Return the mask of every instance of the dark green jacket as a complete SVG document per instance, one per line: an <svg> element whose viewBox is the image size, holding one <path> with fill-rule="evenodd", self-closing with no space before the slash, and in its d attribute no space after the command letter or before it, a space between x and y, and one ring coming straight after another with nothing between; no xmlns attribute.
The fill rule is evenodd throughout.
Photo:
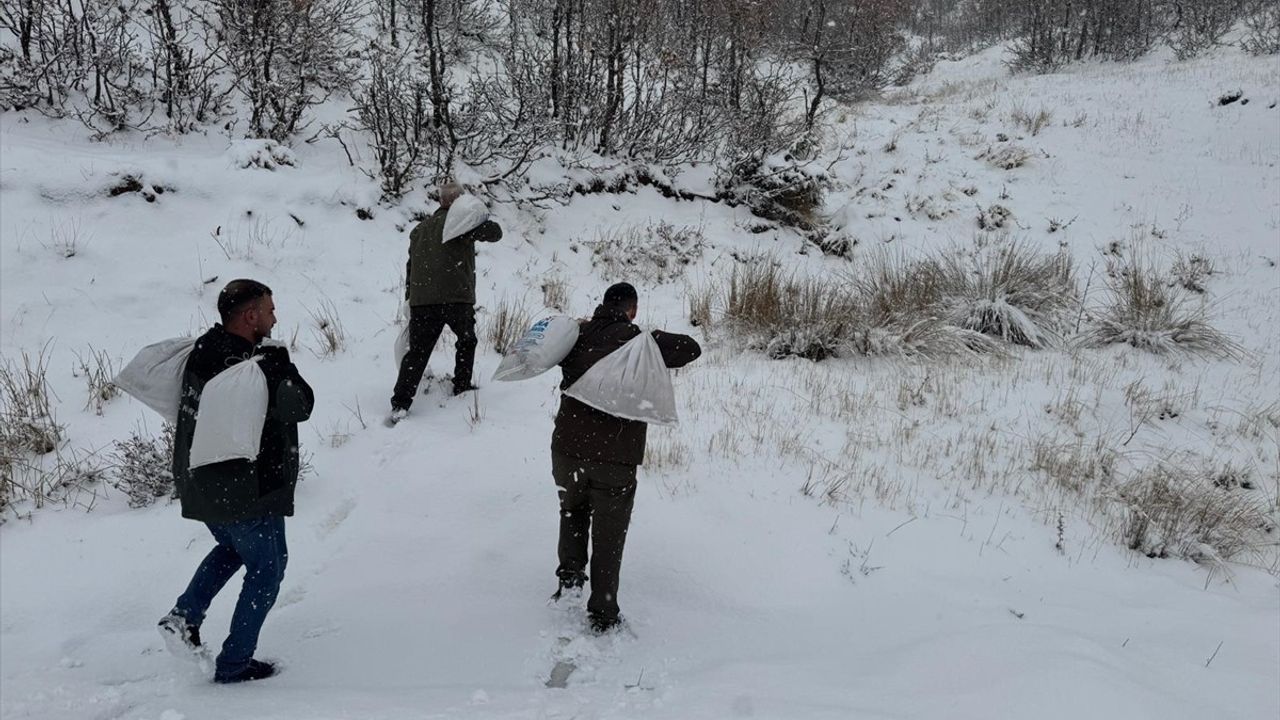
<svg viewBox="0 0 1280 720"><path fill-rule="evenodd" d="M173 472L184 517L208 523L225 523L265 516L292 516L294 508L294 493L299 471L299 451L297 423L308 419L314 404L314 393L289 360L287 350L280 347L254 347L247 339L231 334L218 323L198 339L189 357L184 371L181 400L174 441ZM269 394L268 409L257 460L231 460L189 469L189 460L201 395L207 382L223 370L256 354L263 356L258 364L266 377Z"/></svg>
<svg viewBox="0 0 1280 720"><path fill-rule="evenodd" d="M612 416L567 395L562 395L552 438L552 451L583 460L623 465L642 465L647 439L647 423ZM596 310L592 318L581 325L578 341L560 364L563 375L561 390L566 390L596 363L640 334L641 329L631 322L623 309L602 304ZM667 367L679 368L692 362L702 354L700 345L690 336L654 330L653 334Z"/></svg>
<svg viewBox="0 0 1280 720"><path fill-rule="evenodd" d="M496 222L486 221L471 231L446 243L442 241L447 210L442 208L416 226L411 232L409 254L406 270L406 300L413 306L460 303L474 305L476 278L475 272L476 242L495 242L502 238L502 230Z"/></svg>

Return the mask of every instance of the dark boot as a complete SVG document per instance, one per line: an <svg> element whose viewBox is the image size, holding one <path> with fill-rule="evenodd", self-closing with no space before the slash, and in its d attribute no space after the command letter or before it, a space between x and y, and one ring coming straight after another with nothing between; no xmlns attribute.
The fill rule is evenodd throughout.
<svg viewBox="0 0 1280 720"><path fill-rule="evenodd" d="M274 676L277 671L276 666L272 663L251 659L248 666L243 670L233 675L215 674L215 682L223 684L230 684L265 679Z"/></svg>

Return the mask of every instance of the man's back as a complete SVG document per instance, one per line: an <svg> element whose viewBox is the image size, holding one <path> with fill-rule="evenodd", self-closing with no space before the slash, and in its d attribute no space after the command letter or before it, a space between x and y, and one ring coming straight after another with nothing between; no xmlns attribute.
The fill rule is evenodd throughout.
<svg viewBox="0 0 1280 720"><path fill-rule="evenodd" d="M625 465L642 465L647 438L647 423L614 416L591 407L574 398L562 395L552 440L552 450L569 456L591 461ZM620 308L600 305L591 319L582 324L578 340L574 347L560 364L563 374L561 390L566 390L595 364L639 335L641 331ZM685 335L653 331L667 368L681 367L698 358L702 350L696 341Z"/></svg>
<svg viewBox="0 0 1280 720"><path fill-rule="evenodd" d="M447 242L442 241L447 210L440 209L417 225L411 233L408 265L406 270L407 296L410 305L475 304L475 242L495 242L503 237L501 229L494 221L486 221L471 231Z"/></svg>

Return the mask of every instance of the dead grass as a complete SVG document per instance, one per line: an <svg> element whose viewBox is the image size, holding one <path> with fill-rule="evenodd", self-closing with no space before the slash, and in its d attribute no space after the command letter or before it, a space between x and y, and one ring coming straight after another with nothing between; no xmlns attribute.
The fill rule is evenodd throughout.
<svg viewBox="0 0 1280 720"><path fill-rule="evenodd" d="M1037 252L1026 242L1013 242L974 252L954 251L943 255L941 260L945 273L951 320L955 325L1014 344L1040 348L1058 344L1063 337L1068 317L1078 304L1077 282L1071 258L1063 253L1048 254Z"/></svg>
<svg viewBox="0 0 1280 720"><path fill-rule="evenodd" d="M1117 488L1111 499L1120 507L1121 519L1118 530L1125 545L1150 557L1195 559L1210 558L1234 559L1256 554L1267 533L1274 531L1274 523L1268 516L1266 506L1254 494L1217 483L1215 474L1199 469L1160 464L1138 474Z"/></svg>
<svg viewBox="0 0 1280 720"><path fill-rule="evenodd" d="M487 338L497 354L506 355L522 337L530 325L530 316L523 304L511 301L504 297L491 315L487 328Z"/></svg>
<svg viewBox="0 0 1280 720"><path fill-rule="evenodd" d="M1224 359L1236 359L1244 355L1243 350L1235 341L1209 325L1206 306L1192 302L1180 292L1180 286L1152 263L1142 258L1137 251L1130 251L1127 257L1112 262L1108 270L1108 284L1109 296L1105 304L1095 310L1092 325L1079 339L1085 346L1096 347L1117 344L1126 344L1143 351L1164 355L1179 353L1202 355Z"/></svg>

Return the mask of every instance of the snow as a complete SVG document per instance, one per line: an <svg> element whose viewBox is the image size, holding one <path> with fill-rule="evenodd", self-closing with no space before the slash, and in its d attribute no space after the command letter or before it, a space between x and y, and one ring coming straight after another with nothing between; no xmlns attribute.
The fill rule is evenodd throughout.
<svg viewBox="0 0 1280 720"><path fill-rule="evenodd" d="M240 718L330 720L377 718L788 718L1260 718L1280 716L1280 604L1273 552L1211 569L1188 561L1148 559L1117 544L1105 519L1029 469L1037 443L1053 440L1063 451L1133 432L1120 469L1190 456L1246 465L1267 494L1280 482L1280 437L1262 418L1280 406L1280 169L1280 59L1222 54L1186 63L1088 64L1043 77L1008 77L994 51L951 63L883 101L848 109L834 136L850 140L826 208L866 252L885 242L915 252L973 241L977 209L1000 203L1038 244L1067 247L1085 269L1114 241L1206 254L1221 272L1209 279L1211 318L1251 352L1240 363L1156 358L1127 350L1024 352L1007 362L773 361L718 345L674 377L681 427L652 429L623 570L620 602L634 634L571 641L578 667L563 690L544 687L572 612L545 604L555 587L556 493L547 456L559 374L483 386L476 399L424 396L394 430L381 426L394 378L392 353L410 215L434 207L419 192L398 209L377 205L378 187L324 142L286 149L210 136L88 143L82 128L30 115L0 114L0 340L6 360L47 347L58 416L74 446L104 451L138 427L158 432L159 418L127 397L84 410L84 382L69 371L90 345L123 362L146 344L209 326L217 290L233 277L253 277L273 287L282 338L317 393L317 410L301 434L315 472L300 484L284 590L263 631L259 654L283 663L281 676L246 687L224 688L167 655L154 628L211 544L207 531L166 504L130 511L121 493L101 486L91 507L23 507L0 528L0 715L9 720ZM771 252L792 268L824 273L845 268L789 231L745 232L755 221L744 208L666 199L647 187L632 194L579 196L536 217L499 202L490 208L507 236L478 257L481 346L475 377L489 379L499 361L482 330L502 299L540 308L546 277L568 282L571 316L587 315L610 281L581 244L615 228L664 222L703 229L710 246L682 280L640 286L640 324L688 333L686 289L729 274L735 253ZM340 310L346 350L323 357L308 314L328 301ZM1003 133L1031 153L1025 166L1006 171L978 159ZM202 632L207 642L222 642L239 579L215 602ZM1137 390L1178 406L1176 419L1133 421ZM1013 106L1052 109L1053 122L1033 137L1007 119ZM569 171L551 158L535 167L536 181L562 181ZM693 189L710 185L708 167L673 177ZM1216 107L1218 94L1240 87L1254 102ZM453 348L443 341L431 366L447 372ZM143 188L108 197L128 174ZM911 198L927 198L934 212L908 210ZM1071 225L1049 234L1050 217Z"/></svg>

